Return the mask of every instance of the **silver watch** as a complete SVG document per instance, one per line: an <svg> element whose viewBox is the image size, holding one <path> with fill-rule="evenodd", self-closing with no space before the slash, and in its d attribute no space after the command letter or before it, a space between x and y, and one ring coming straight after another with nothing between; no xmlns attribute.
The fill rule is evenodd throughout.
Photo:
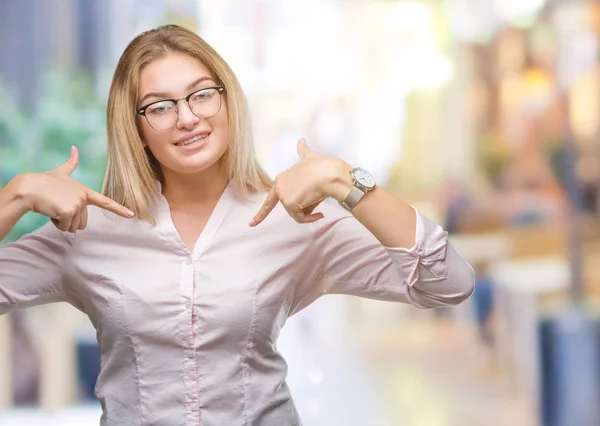
<svg viewBox="0 0 600 426"><path fill-rule="evenodd" d="M355 168L350 171L353 181L353 186L348 196L339 204L351 212L364 196L367 193L375 188L376 184L372 175L362 168Z"/></svg>

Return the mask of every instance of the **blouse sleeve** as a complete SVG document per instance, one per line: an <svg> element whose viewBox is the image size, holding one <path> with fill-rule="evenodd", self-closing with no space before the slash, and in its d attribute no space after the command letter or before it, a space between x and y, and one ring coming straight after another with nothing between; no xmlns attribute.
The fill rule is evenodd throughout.
<svg viewBox="0 0 600 426"><path fill-rule="evenodd" d="M14 310L52 302L73 302L63 287L62 268L73 244L74 234L62 232L54 227L50 222L35 231L22 237L18 241L0 246L0 315L8 313Z"/></svg>
<svg viewBox="0 0 600 426"><path fill-rule="evenodd" d="M325 218L313 224L314 249L317 253L320 265L317 282L310 283L299 293L294 305L295 313L322 295L327 293L352 295L380 300L407 303L420 308L432 308L459 304L468 298L474 290L474 272L470 265L460 257L448 241L448 234L438 225L416 210L416 243L411 249L385 247L359 222L351 214L336 206L324 206Z"/></svg>

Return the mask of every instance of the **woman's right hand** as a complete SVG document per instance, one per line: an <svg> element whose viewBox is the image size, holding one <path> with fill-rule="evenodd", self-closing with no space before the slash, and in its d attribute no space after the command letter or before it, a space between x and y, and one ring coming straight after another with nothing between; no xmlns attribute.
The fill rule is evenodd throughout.
<svg viewBox="0 0 600 426"><path fill-rule="evenodd" d="M19 176L19 192L29 210L48 216L56 227L62 231L73 233L86 227L87 223L87 205L93 205L112 212L126 218L132 218L135 214L122 205L74 180L69 176L77 168L79 161L79 153L76 147L72 147L69 159L61 166L51 171L39 173L26 173Z"/></svg>

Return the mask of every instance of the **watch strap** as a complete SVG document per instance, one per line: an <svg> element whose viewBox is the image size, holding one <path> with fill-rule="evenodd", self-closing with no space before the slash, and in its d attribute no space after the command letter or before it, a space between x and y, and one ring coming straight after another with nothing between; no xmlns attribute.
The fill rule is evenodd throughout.
<svg viewBox="0 0 600 426"><path fill-rule="evenodd" d="M356 206L365 194L366 192L353 185L351 190L347 197L339 203L350 212Z"/></svg>

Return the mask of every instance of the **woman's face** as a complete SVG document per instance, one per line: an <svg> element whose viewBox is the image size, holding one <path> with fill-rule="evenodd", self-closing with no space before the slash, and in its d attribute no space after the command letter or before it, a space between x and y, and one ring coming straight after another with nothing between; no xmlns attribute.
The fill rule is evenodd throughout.
<svg viewBox="0 0 600 426"><path fill-rule="evenodd" d="M169 54L145 67L141 73L138 95L138 109L148 106L145 117L139 116L142 141L158 161L165 175L172 173L181 174L197 173L218 165L219 160L227 150L229 140L227 106L224 97L216 91L204 90L218 85L209 71L199 60L184 54ZM195 92L190 101L193 111L184 99L177 102L176 106L168 102L158 102L168 99L177 99L186 97ZM207 115L211 117L200 118Z"/></svg>

